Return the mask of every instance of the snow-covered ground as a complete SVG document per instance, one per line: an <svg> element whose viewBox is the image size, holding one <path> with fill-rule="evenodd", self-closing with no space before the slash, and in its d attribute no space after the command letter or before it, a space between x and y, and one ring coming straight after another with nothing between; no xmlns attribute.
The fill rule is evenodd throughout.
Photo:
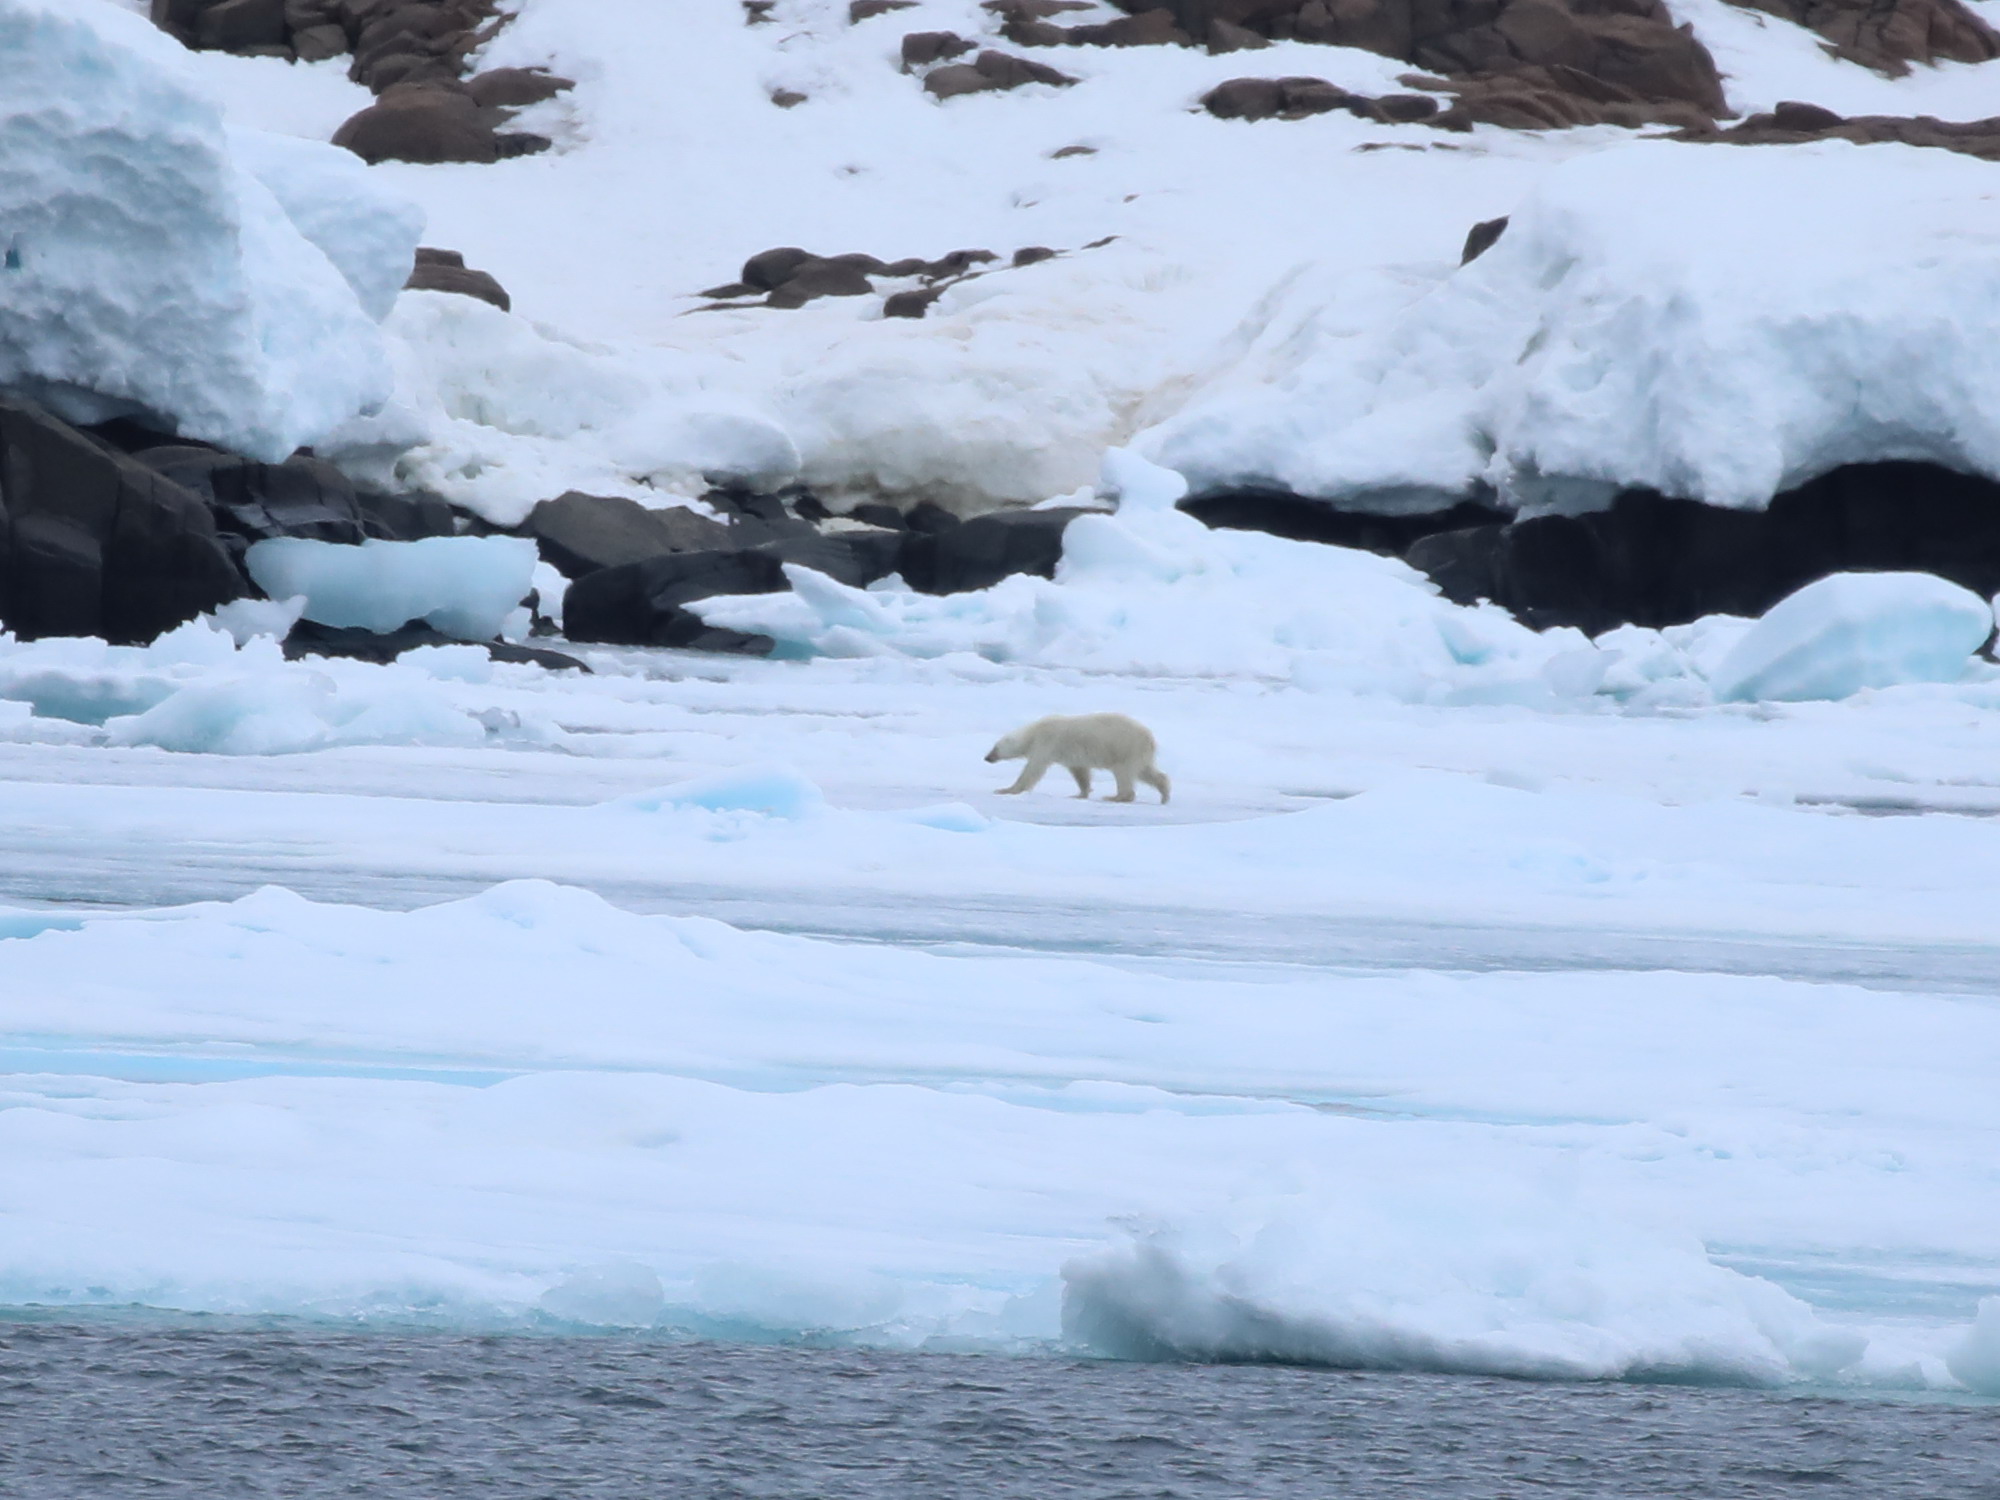
<svg viewBox="0 0 2000 1500"><path fill-rule="evenodd" d="M1400 563L1196 526L1129 456L1111 464L1122 510L1076 523L1062 573L947 600L828 584L704 606L715 619L778 635L786 660L583 649L594 676L494 665L474 646L419 650L393 666L281 660L288 609L252 604L140 650L70 640L0 648L0 1303L121 1304L512 1326L527 1322L1207 1358L1271 1356L1544 1376L1675 1377L1999 1392L2000 1280L1997 669L1968 659L1988 624L1981 600L1893 583L1779 616L1585 639L1446 604ZM1984 463L1993 233L1981 164L1897 147L1682 151L1612 131L1454 136L1333 116L1245 125L1192 112L1202 90L1237 73L1308 73L1382 93L1401 66L1342 49L1076 51L1078 87L930 102L892 60L903 31L994 25L972 0L939 0L852 28L834 0L782 0L769 27L726 5L526 0L485 61L552 64L579 87L521 119L557 149L491 166L370 168L514 294L518 315L438 294L405 294L383 324L399 401L343 440L427 483L503 522L567 486L670 500L715 470L950 500L1041 500L1097 484L1106 447L1179 443L1249 386L1271 387L1273 464L1360 368L1424 397L1397 450L1434 464L1358 488L1457 484L1511 402L1601 376L1565 476L1631 479L1612 459L1719 478L1798 475L1864 416L1911 451ZM895 256L1047 245L1065 256L964 283L922 321L882 320L876 298L704 313L690 294L784 243ZM1978 69L1874 79L1766 16L1685 0L1745 108L1801 96L1844 109L1988 114ZM992 739L1041 713L1127 711L1158 733L1172 804L993 798ZM215 91L233 127L322 139L367 96L324 65L201 55L177 65ZM1847 345L1786 337L1797 309L1727 269L1823 299L1931 236L1938 252L1859 313L1902 351L1959 351L1923 413L1906 362L1867 382ZM1666 368L1689 404L1669 443L1625 441L1618 355L1709 350L1655 337L1692 305L1765 363ZM1655 258L1687 279L1615 296L1659 226L1720 181L1724 256ZM1580 246L1591 252L1535 330L1498 304ZM1749 255L1777 212L1794 251L1855 230L1854 265ZM1456 274L1466 226L1527 204L1522 232ZM1726 425L1763 372L1786 386L1752 444ZM227 175L280 239L312 215ZM1576 212L1590 186L1658 213L1622 226ZM1672 195L1619 184L1620 163L1657 166ZM1494 351L1522 337L1549 356L1531 369Z"/></svg>
<svg viewBox="0 0 2000 1500"><path fill-rule="evenodd" d="M375 706L377 742L270 755L184 754L38 714L15 719L0 780L0 1024L8 1035L0 1298L511 1324L522 1320L1015 1348L1064 1337L1110 1353L1258 1354L1544 1375L1653 1375L1958 1389L1976 1300L2000 1291L1995 1253L1993 899L2000 882L1990 690L1975 683L1894 688L1835 702L1674 710L1418 703L1248 679L1115 675L951 657L765 662L601 650L594 677L476 664L468 647L386 668L263 662L242 702L285 704L277 683L314 677ZM992 798L991 737L1038 712L1113 708L1145 718L1176 781L1171 805ZM144 673L69 670L33 678L49 709L143 686ZM423 744L424 713L455 715L464 732Z"/></svg>

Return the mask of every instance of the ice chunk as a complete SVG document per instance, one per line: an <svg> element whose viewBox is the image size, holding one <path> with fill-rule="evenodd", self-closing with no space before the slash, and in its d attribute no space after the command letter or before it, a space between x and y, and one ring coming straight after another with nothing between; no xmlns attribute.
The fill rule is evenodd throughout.
<svg viewBox="0 0 2000 1500"><path fill-rule="evenodd" d="M324 625L389 632L421 618L443 633L472 641L498 638L529 590L539 558L533 541L507 537L434 537L406 543L370 539L355 547L290 537L257 542L248 551L245 563L254 581L274 598L305 597L305 618Z"/></svg>
<svg viewBox="0 0 2000 1500"><path fill-rule="evenodd" d="M1993 609L1978 596L1932 574L1900 573L1836 573L1806 586L1771 608L1741 639L1715 669L1711 682L1718 701L1793 701L1842 699L1863 689L1907 683L1956 681L1963 676L1971 657L1994 631Z"/></svg>
<svg viewBox="0 0 2000 1500"><path fill-rule="evenodd" d="M275 672L186 685L139 715L109 719L105 726L108 743L126 746L146 745L186 753L257 755L293 753L347 744L481 744L487 736L479 722L410 675L378 677L344 685L324 674L311 671Z"/></svg>
<svg viewBox="0 0 2000 1500"><path fill-rule="evenodd" d="M1261 1214L1241 1233L1216 1226L1144 1229L1127 1244L1065 1265L1065 1336L1105 1355L1141 1359L1278 1360L1348 1368L1409 1369L1564 1379L1673 1378L1757 1384L1831 1375L1862 1357L1866 1339L1821 1324L1808 1306L1769 1282L1714 1265L1700 1245L1521 1191L1497 1189L1459 1199L1419 1193L1351 1197L1337 1204L1293 1201Z"/></svg>
<svg viewBox="0 0 2000 1500"><path fill-rule="evenodd" d="M412 218L383 213L381 192L326 166L325 148L277 147L257 155L268 169L275 156L318 163L285 186L285 197L310 226L305 233L237 151L215 104L194 84L179 46L137 16L109 6L49 0L8 0L0 9L0 50L8 76L0 113L0 382L35 394L73 421L142 414L183 434L274 462L387 399L393 385L382 335L355 294L388 276L388 262L413 249ZM311 239L315 234L337 249L341 268ZM352 215L354 230L333 227Z"/></svg>
<svg viewBox="0 0 2000 1500"><path fill-rule="evenodd" d="M1974 1323L1962 1339L1946 1354L1946 1364L1952 1376L1978 1394L2000 1397L2000 1297L1986 1297L1980 1301Z"/></svg>
<svg viewBox="0 0 2000 1500"><path fill-rule="evenodd" d="M664 1290L657 1274L649 1268L633 1262L611 1262L575 1272L543 1295L539 1305L544 1312L563 1321L605 1328L642 1328L654 1325L666 1304Z"/></svg>

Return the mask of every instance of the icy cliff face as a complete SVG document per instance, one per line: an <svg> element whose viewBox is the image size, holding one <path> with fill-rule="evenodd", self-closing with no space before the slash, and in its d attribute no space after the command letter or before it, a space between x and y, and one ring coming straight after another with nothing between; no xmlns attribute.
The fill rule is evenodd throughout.
<svg viewBox="0 0 2000 1500"><path fill-rule="evenodd" d="M316 142L267 142L226 132L220 110L193 82L178 46L136 16L108 6L45 0L0 0L0 234L0 383L41 398L73 421L141 413L179 432L266 460L277 460L388 397L390 369L376 323L409 269L421 217Z"/></svg>
<svg viewBox="0 0 2000 1500"><path fill-rule="evenodd" d="M1646 141L1555 166L1516 211L1498 243L1397 316L1362 336L1324 341L1277 382L1209 393L1147 436L1140 446L1204 486L1263 481L1332 500L1393 508L1399 496L1461 492L1483 478L1523 513L1590 510L1628 486L1744 509L1845 462L1913 458L1986 473L2000 472L2000 419L1981 396L2000 375L2000 227L1990 213L1991 165L1942 152L1826 144L1752 150Z"/></svg>

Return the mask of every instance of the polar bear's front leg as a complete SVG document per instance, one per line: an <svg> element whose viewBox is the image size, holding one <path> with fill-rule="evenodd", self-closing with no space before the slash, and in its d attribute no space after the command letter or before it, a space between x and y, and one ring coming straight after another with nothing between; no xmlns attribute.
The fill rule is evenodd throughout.
<svg viewBox="0 0 2000 1500"><path fill-rule="evenodd" d="M1082 799L1089 799L1091 792L1091 784L1092 772L1090 767L1073 765L1068 767L1078 787L1078 797Z"/></svg>
<svg viewBox="0 0 2000 1500"><path fill-rule="evenodd" d="M1018 794L1032 790L1040 781L1052 762L1046 759L1030 758L1014 784L1008 787L997 789L997 794L1005 795Z"/></svg>

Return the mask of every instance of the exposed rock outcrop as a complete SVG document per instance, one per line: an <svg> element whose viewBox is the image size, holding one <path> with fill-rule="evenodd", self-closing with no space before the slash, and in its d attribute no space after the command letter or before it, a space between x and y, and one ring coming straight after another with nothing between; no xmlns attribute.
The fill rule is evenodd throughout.
<svg viewBox="0 0 2000 1500"><path fill-rule="evenodd" d="M416 252L416 259L405 289L436 291L468 296L485 301L503 311L511 311L511 298L495 277L484 271L466 267L461 252L421 246Z"/></svg>
<svg viewBox="0 0 2000 1500"><path fill-rule="evenodd" d="M1437 533L1414 542L1404 555L1457 603L1491 599L1538 629L1569 624L1593 633L1627 622L1659 628L1718 613L1755 616L1814 579L1839 571L1913 570L1934 573L1989 598L2000 590L2000 482L1919 463L1891 462L1846 466L1774 498L1765 512L1735 511L1639 491L1624 493L1607 510L1580 516L1553 516Z"/></svg>
<svg viewBox="0 0 2000 1500"><path fill-rule="evenodd" d="M1843 117L1818 105L1783 101L1772 112L1756 114L1727 129L1700 128L1680 132L1676 138L1744 145L1785 145L1823 139L1843 139L1861 144L1888 142L1956 151L1990 161L2000 161L2000 116L1967 122L1944 121L1929 116L1909 117L1877 116Z"/></svg>
<svg viewBox="0 0 2000 1500"><path fill-rule="evenodd" d="M179 483L24 401L0 397L0 624L20 636L96 635L121 644L142 642L249 591L201 498Z"/></svg>

